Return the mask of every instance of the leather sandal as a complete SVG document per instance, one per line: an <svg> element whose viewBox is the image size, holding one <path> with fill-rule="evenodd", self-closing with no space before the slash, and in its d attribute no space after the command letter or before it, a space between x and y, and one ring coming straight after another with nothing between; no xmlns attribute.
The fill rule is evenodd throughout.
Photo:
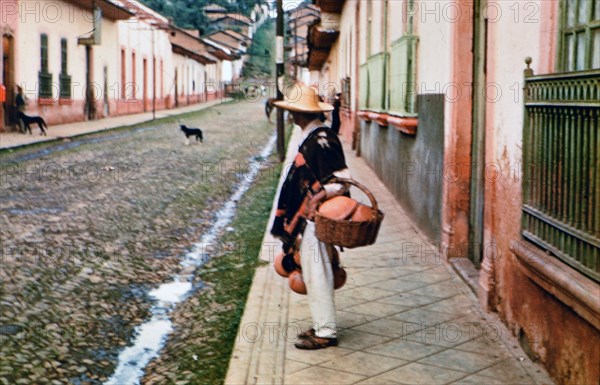
<svg viewBox="0 0 600 385"><path fill-rule="evenodd" d="M308 336L301 339L293 345L299 349L310 350L314 350L326 348L332 346L337 346L338 342L337 338L323 338L315 336Z"/></svg>
<svg viewBox="0 0 600 385"><path fill-rule="evenodd" d="M303 338L307 338L313 336L315 336L315 332L314 328L312 328L310 329L305 331L297 335L297 338L301 339Z"/></svg>

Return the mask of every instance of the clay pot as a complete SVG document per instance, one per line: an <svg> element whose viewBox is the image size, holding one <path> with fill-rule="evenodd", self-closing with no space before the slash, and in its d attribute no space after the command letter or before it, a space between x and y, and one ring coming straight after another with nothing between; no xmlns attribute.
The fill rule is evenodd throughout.
<svg viewBox="0 0 600 385"><path fill-rule="evenodd" d="M277 254L274 260L274 268L277 273L281 276L285 278L289 277L290 273L300 267L295 261L295 257L290 254L285 254L281 252Z"/></svg>
<svg viewBox="0 0 600 385"><path fill-rule="evenodd" d="M282 262L285 255L282 251L276 255L276 256L274 260L274 268L277 273L278 274L283 277L288 277L289 273L284 269Z"/></svg>
<svg viewBox="0 0 600 385"><path fill-rule="evenodd" d="M300 252L296 252L294 255L294 260L297 266L301 267L301 257Z"/></svg>
<svg viewBox="0 0 600 385"><path fill-rule="evenodd" d="M348 197L344 196L337 196L327 200L321 204L318 210L321 215L328 218L338 220L345 220L350 218L356 209L359 204L358 202Z"/></svg>
<svg viewBox="0 0 600 385"><path fill-rule="evenodd" d="M335 266L333 271L334 277L334 288L335 290L339 289L345 285L347 278L347 274L345 270L343 268L338 266L336 269Z"/></svg>
<svg viewBox="0 0 600 385"><path fill-rule="evenodd" d="M307 290L301 272L297 270L291 272L288 279L289 279L289 284L291 289L295 292L299 294L303 294L303 295L307 294Z"/></svg>
<svg viewBox="0 0 600 385"><path fill-rule="evenodd" d="M355 212L352 214L351 221L356 222L362 222L370 220L374 218L373 210L371 207L361 204L359 204Z"/></svg>

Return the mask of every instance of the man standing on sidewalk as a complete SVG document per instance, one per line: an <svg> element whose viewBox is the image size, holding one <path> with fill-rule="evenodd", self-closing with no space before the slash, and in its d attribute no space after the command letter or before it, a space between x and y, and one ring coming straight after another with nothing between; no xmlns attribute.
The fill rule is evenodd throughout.
<svg viewBox="0 0 600 385"><path fill-rule="evenodd" d="M284 252L290 252L295 246L297 236L303 234L300 249L302 273L306 285L309 304L313 321L313 328L298 335L299 339L294 345L300 349L319 349L337 345L337 335L334 296L334 278L331 261L333 257L331 249L315 237L314 213L319 202L337 195L343 195L348 191L345 185L337 183L327 183L334 177L349 178L350 174L347 168L341 144L337 136L319 120L320 114L334 110L332 105L318 101L319 97L315 89L302 85L295 85L293 98L286 97L284 101L275 102L276 107L290 111L294 121L302 130L301 143L293 164L289 171L280 193L276 216L271 233L283 240ZM295 229L290 230L290 223L294 223L294 219L298 219ZM302 205L308 196L308 205Z"/></svg>

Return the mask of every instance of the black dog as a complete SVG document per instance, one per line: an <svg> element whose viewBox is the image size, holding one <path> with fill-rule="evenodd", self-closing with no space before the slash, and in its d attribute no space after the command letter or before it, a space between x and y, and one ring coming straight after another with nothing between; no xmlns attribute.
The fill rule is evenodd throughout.
<svg viewBox="0 0 600 385"><path fill-rule="evenodd" d="M18 118L22 120L25 128L25 133L26 133L27 129L32 136L32 131L30 125L33 124L37 124L39 127L42 133L42 135L46 136L47 134L44 128L48 128L43 118L39 116L30 116L23 114L25 113L20 112Z"/></svg>
<svg viewBox="0 0 600 385"><path fill-rule="evenodd" d="M190 136L195 136L197 142L198 141L203 142L203 134L200 128L189 128L184 125L180 125L181 130L183 131L188 141Z"/></svg>

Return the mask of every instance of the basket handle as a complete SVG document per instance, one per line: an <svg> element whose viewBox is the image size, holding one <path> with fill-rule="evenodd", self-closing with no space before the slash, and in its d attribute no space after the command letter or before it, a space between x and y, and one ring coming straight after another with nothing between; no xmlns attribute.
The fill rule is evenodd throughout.
<svg viewBox="0 0 600 385"><path fill-rule="evenodd" d="M327 181L327 183L342 183L349 184L353 185L365 193L371 202L372 207L377 213L378 209L378 205L377 201L373 195L365 186L353 179L341 178L340 178L335 177Z"/></svg>

